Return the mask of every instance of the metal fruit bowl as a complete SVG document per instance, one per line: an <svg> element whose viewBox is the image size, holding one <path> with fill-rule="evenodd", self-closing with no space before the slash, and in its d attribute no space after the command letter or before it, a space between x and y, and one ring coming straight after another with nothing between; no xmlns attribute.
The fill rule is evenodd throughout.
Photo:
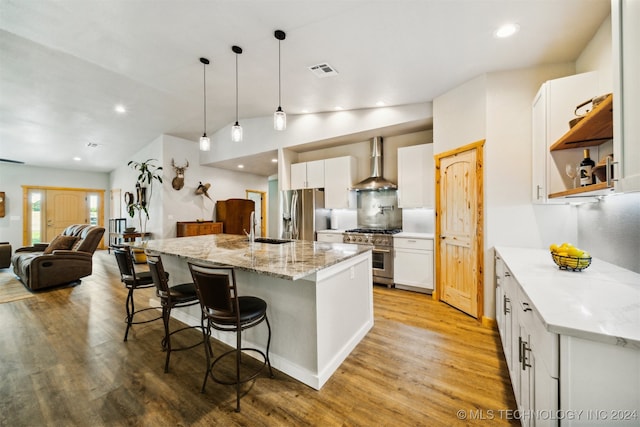
<svg viewBox="0 0 640 427"><path fill-rule="evenodd" d="M581 271L587 268L591 263L592 257L581 257L563 256L552 252L551 254L554 262L558 265L560 269L576 271Z"/></svg>

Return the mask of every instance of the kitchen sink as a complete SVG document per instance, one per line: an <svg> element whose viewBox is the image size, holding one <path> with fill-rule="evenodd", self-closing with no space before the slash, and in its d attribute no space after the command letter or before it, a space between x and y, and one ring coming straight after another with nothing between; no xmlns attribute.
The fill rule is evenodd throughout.
<svg viewBox="0 0 640 427"><path fill-rule="evenodd" d="M254 239L254 241L258 243L277 244L281 244L291 242L291 240L268 238L259 237Z"/></svg>

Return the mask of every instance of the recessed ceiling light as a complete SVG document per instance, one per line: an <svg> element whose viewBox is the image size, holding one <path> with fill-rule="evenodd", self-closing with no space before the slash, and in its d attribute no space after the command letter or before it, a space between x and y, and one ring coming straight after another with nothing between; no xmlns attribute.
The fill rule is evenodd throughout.
<svg viewBox="0 0 640 427"><path fill-rule="evenodd" d="M337 111L343 110L343 107L341 106L335 106L334 110L335 109Z"/></svg>
<svg viewBox="0 0 640 427"><path fill-rule="evenodd" d="M241 169L245 168L244 167L244 165L243 164L239 164L237 167Z"/></svg>
<svg viewBox="0 0 640 427"><path fill-rule="evenodd" d="M381 107L386 105L387 104L383 101L378 101L377 103L376 101L376 106Z"/></svg>
<svg viewBox="0 0 640 427"><path fill-rule="evenodd" d="M126 108L125 106L121 104L117 104L114 108L114 111L120 114L123 114L127 112Z"/></svg>
<svg viewBox="0 0 640 427"><path fill-rule="evenodd" d="M272 158L272 163L277 163L278 161L278 159L276 158Z"/></svg>
<svg viewBox="0 0 640 427"><path fill-rule="evenodd" d="M74 159L72 160L76 161L80 161L83 160L79 157L77 156L72 158Z"/></svg>
<svg viewBox="0 0 640 427"><path fill-rule="evenodd" d="M302 113L306 114L309 113L309 110L307 109L304 109L303 108Z"/></svg>
<svg viewBox="0 0 640 427"><path fill-rule="evenodd" d="M515 34L519 31L520 28L518 24L513 23L509 23L504 25L503 25L497 29L494 33L494 37L499 38L506 38L511 36Z"/></svg>

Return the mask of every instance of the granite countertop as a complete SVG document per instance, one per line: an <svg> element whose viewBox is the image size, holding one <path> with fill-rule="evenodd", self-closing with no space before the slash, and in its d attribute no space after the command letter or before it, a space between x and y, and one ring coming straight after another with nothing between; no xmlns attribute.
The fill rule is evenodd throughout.
<svg viewBox="0 0 640 427"><path fill-rule="evenodd" d="M364 245L318 242L295 240L280 244L258 243L250 244L245 236L222 234L207 235L159 240L151 240L133 247L143 247L148 251L172 255L192 261L206 264L225 265L289 280L296 280L304 277L353 257L371 250L372 246Z"/></svg>
<svg viewBox="0 0 640 427"><path fill-rule="evenodd" d="M548 331L555 333L599 341L631 348L640 349L640 274L594 258L590 266L579 272L560 270L553 261L548 250L539 249L496 247L496 251L504 261L540 316Z"/></svg>

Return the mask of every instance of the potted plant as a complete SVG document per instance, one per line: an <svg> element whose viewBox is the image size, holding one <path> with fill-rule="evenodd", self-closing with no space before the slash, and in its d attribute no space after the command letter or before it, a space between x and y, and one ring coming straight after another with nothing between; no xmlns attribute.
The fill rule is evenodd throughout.
<svg viewBox="0 0 640 427"><path fill-rule="evenodd" d="M149 218L148 206L152 195L153 181L155 180L162 184L162 166L158 166L154 163L157 159L149 159L143 162L129 161L127 165L138 172L135 185L136 189L136 197L134 202L132 194L127 201L127 210L130 217L134 219L137 213L140 227L140 231L144 240L147 222ZM134 250L134 256L137 262L144 262L144 253L137 253Z"/></svg>

